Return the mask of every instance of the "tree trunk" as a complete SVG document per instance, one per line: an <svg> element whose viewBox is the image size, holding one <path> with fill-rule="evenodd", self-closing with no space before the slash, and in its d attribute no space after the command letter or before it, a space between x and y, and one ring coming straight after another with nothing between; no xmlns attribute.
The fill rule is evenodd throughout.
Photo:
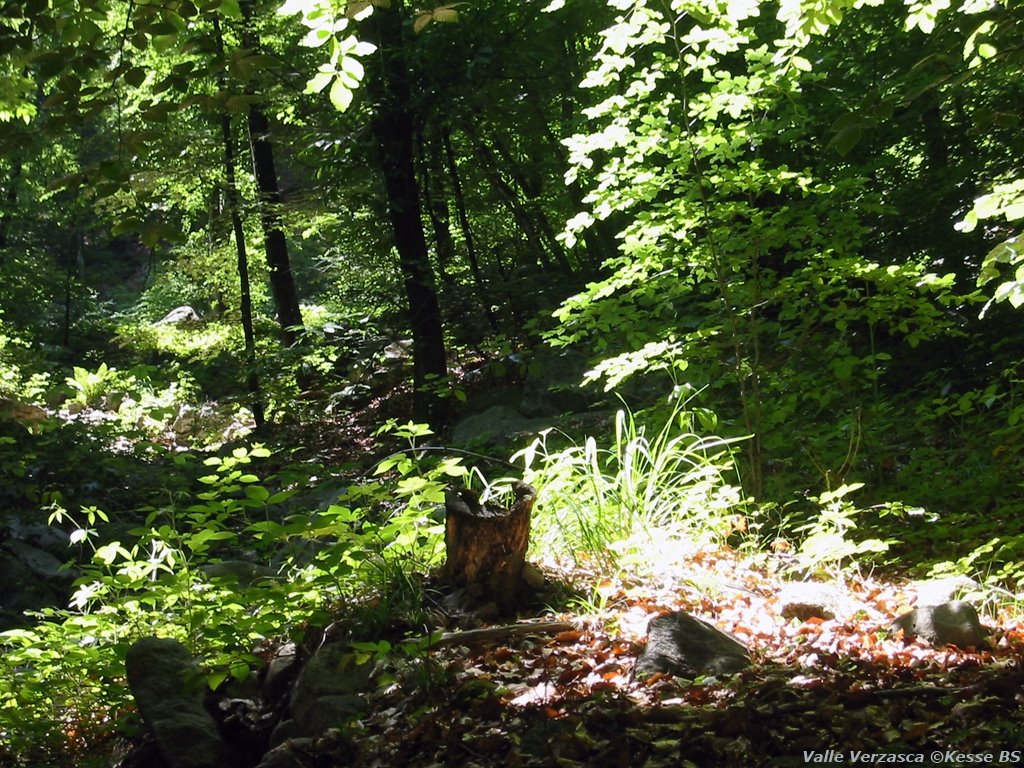
<svg viewBox="0 0 1024 768"><path fill-rule="evenodd" d="M516 167L516 162L509 151L497 139L491 139L494 148L471 128L467 133L481 162L482 166L492 185L500 195L533 249L543 270L551 271L552 265L546 254L550 253L561 272L571 274L573 269L562 246L558 241L547 217L531 198L530 190L538 185L529 183L525 174ZM505 171L511 177L519 191L504 178Z"/></svg>
<svg viewBox="0 0 1024 768"><path fill-rule="evenodd" d="M249 139L255 177L260 194L260 212L271 290L277 310L277 319L281 327L282 341L291 347L303 325L301 312L290 263L286 238L280 227L278 211L281 201L274 160L273 146L269 138L269 125L265 115L257 106L251 105L248 114Z"/></svg>
<svg viewBox="0 0 1024 768"><path fill-rule="evenodd" d="M265 114L257 104L251 104L248 113L249 143L255 177L259 193L259 206L271 291L276 308L283 342L289 347L294 343L303 323L299 302L291 269L287 242L280 225L279 209L281 201L268 120ZM242 45L255 52L260 49L260 42L252 24L252 2L241 3L244 21ZM251 82L246 92L255 96L255 87Z"/></svg>
<svg viewBox="0 0 1024 768"><path fill-rule="evenodd" d="M70 349L72 317L73 291L76 269L80 280L84 271L83 236L80 230L76 226L71 233L66 265L64 292L64 316L62 342L65 349Z"/></svg>
<svg viewBox="0 0 1024 768"><path fill-rule="evenodd" d="M467 489L450 489L445 496L446 518L445 544L447 558L443 574L444 580L453 586L477 589L484 599L494 600L502 614L513 614L518 607L522 585L522 573L529 542L531 512L536 496L535 489L518 481L513 488L515 501L508 510L489 504L481 505L476 494Z"/></svg>
<svg viewBox="0 0 1024 768"><path fill-rule="evenodd" d="M256 357L249 273L243 224L241 219L235 172L236 167L234 141L230 115L225 111L220 117L226 186L225 195L235 240L240 288L240 308L243 331L247 386L251 396L250 402L257 429L262 428L265 422L265 417L258 374L256 368ZM215 14L213 22L218 54L224 59L223 39L219 22Z"/></svg>
<svg viewBox="0 0 1024 768"><path fill-rule="evenodd" d="M10 225L15 213L17 202L17 192L23 166L20 157L12 161L12 166L4 196L4 205L0 212L0 249L7 247Z"/></svg>
<svg viewBox="0 0 1024 768"><path fill-rule="evenodd" d="M372 131L377 144L390 217L406 292L413 344L414 384L414 416L439 430L447 425L450 413L450 399L446 391L447 365L441 315L432 275L421 212L419 187L415 173L414 156L415 130L410 109L410 78L404 55L400 9L394 4L389 7L376 7L365 30L378 47L377 66L367 82L367 90L374 104Z"/></svg>
<svg viewBox="0 0 1024 768"><path fill-rule="evenodd" d="M485 285L480 268L473 237L465 205L465 200L450 137L450 130L446 125L442 130L442 139L446 161L451 181L459 223L466 243L467 255L472 275L477 288L479 299L483 307L489 325L495 333L499 333L499 327L492 308L489 293Z"/></svg>
<svg viewBox="0 0 1024 768"><path fill-rule="evenodd" d="M438 272L444 285L452 285L454 280L448 271L449 266L453 260L455 249L450 227L450 219L441 172L440 148L436 142L432 142L428 157L422 132L419 132L417 144L421 173L424 202L434 235L435 252Z"/></svg>

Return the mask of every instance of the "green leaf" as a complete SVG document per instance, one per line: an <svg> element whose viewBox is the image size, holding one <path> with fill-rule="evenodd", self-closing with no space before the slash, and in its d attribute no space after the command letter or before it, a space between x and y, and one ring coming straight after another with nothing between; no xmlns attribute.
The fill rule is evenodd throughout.
<svg viewBox="0 0 1024 768"><path fill-rule="evenodd" d="M152 38L153 49L159 53L165 53L173 48L177 42L177 34L169 34L167 35L156 36Z"/></svg>
<svg viewBox="0 0 1024 768"><path fill-rule="evenodd" d="M321 92L336 76L336 72L332 69L328 71L320 71L308 81L304 92L308 94L313 94Z"/></svg>
<svg viewBox="0 0 1024 768"><path fill-rule="evenodd" d="M126 83L134 87L139 87L145 82L147 74L146 68L141 67L135 67L124 73L124 79Z"/></svg>
<svg viewBox="0 0 1024 768"><path fill-rule="evenodd" d="M267 501L270 495L268 490L261 486L247 486L244 490L246 497L251 500L259 502L263 502Z"/></svg>
<svg viewBox="0 0 1024 768"><path fill-rule="evenodd" d="M341 77L335 79L330 91L329 97L332 104L338 111L343 112L349 107L353 99L353 93L352 89L348 87Z"/></svg>
<svg viewBox="0 0 1024 768"><path fill-rule="evenodd" d="M228 673L224 671L211 672L207 677L207 684L210 690L216 690L224 683L228 676Z"/></svg>
<svg viewBox="0 0 1024 768"><path fill-rule="evenodd" d="M243 15L238 0L221 0L219 7L219 11L227 18L237 20L243 20Z"/></svg>
<svg viewBox="0 0 1024 768"><path fill-rule="evenodd" d="M862 137L863 133L863 129L861 123L855 123L842 128L833 138L831 143L841 156L846 156L856 145Z"/></svg>

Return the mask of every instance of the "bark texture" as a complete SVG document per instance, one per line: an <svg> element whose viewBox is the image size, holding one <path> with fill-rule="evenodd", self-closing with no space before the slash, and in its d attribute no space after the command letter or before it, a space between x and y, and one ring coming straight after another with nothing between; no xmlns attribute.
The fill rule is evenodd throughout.
<svg viewBox="0 0 1024 768"><path fill-rule="evenodd" d="M364 28L366 35L379 49L366 87L374 106L372 130L377 145L390 218L408 303L409 322L413 340L414 390L414 415L417 420L424 420L436 429L443 429L449 420L450 399L444 390L447 380L447 363L441 314L434 283L422 218L419 186L414 163L415 128L414 115L410 109L412 84L406 62L399 4L395 3L388 7L377 7Z"/></svg>
<svg viewBox="0 0 1024 768"><path fill-rule="evenodd" d="M532 487L524 483L516 483L514 490L515 501L509 510L492 504L481 504L476 494L468 489L450 489L446 494L446 524L445 539L447 559L444 570L444 579L455 587L479 587L484 595L494 600L503 613L510 614L517 609L522 588L522 573L529 541L531 513L536 494Z"/></svg>

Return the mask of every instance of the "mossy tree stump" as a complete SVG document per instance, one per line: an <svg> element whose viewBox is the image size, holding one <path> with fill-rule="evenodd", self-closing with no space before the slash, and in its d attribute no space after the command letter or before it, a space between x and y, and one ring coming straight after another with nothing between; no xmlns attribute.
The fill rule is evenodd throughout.
<svg viewBox="0 0 1024 768"><path fill-rule="evenodd" d="M492 503L481 504L476 493L464 488L447 490L445 499L446 515L445 543L446 547L446 562L443 572L444 580L452 586L474 589L495 602L502 613L511 615L518 608L522 582L522 573L529 541L531 513L536 493L527 483L517 482L513 485L514 501L509 510Z"/></svg>

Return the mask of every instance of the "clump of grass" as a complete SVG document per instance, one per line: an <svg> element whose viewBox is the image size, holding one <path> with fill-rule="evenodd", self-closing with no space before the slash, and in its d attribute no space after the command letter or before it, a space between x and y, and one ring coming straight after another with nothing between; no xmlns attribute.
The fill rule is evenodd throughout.
<svg viewBox="0 0 1024 768"><path fill-rule="evenodd" d="M626 407L616 413L612 446L603 449L593 437L558 451L548 447L549 429L513 458L525 462L525 480L540 489L534 512L533 548L580 566L605 570L627 566L655 565L654 560L680 555L682 546L703 546L723 539L731 529L730 519L744 502L740 488L729 481L735 474L731 445L735 440L697 434L696 423L714 423L709 414L688 408L689 401L684 395L676 395L660 428L649 430Z"/></svg>

